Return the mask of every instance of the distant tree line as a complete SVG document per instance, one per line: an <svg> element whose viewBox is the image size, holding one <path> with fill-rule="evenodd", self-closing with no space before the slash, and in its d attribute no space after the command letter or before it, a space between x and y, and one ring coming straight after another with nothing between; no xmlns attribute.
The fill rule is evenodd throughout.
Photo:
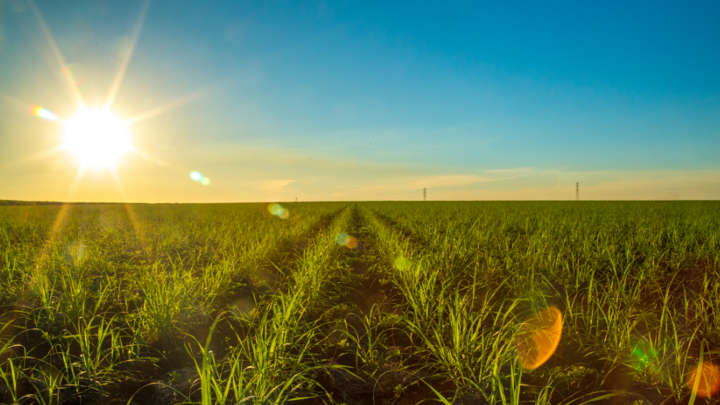
<svg viewBox="0 0 720 405"><path fill-rule="evenodd" d="M0 200L0 206L9 205L59 205L64 204L60 202L48 201L33 201L11 200Z"/></svg>

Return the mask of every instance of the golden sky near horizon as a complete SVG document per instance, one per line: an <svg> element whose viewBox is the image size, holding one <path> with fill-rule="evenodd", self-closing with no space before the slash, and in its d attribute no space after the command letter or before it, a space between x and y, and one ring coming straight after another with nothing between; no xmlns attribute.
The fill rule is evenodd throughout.
<svg viewBox="0 0 720 405"><path fill-rule="evenodd" d="M427 187L429 200L570 200L575 198L575 181L581 178L581 199L593 200L618 199L716 199L720 191L720 172L709 170L685 171L568 171L533 168L509 168L472 171L461 171L440 167L434 168L308 155L298 151L244 145L225 142L184 148L179 144L174 146L170 137L159 143L161 136L152 137L160 146L151 151L152 159L130 154L122 158L114 172L86 170L78 179L75 161L64 152L38 157L32 155L39 150L47 150L57 143L60 130L53 124L38 123L37 127L27 129L43 135L33 137L37 144L28 142L16 144L0 153L1 167L14 175L4 179L1 198L24 200L150 202L223 202L317 200L418 200L422 198L422 188ZM211 180L208 186L192 180L189 175L196 169ZM154 129L149 126L132 134L139 139ZM148 147L139 141L138 148Z"/></svg>

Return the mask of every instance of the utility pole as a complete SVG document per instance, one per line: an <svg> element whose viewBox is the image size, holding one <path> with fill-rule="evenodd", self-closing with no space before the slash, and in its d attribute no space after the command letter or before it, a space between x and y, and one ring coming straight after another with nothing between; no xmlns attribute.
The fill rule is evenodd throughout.
<svg viewBox="0 0 720 405"><path fill-rule="evenodd" d="M426 201L427 199L427 188L423 188L423 201Z"/></svg>
<svg viewBox="0 0 720 405"><path fill-rule="evenodd" d="M580 183L578 182L576 182L576 201L579 201L580 197Z"/></svg>

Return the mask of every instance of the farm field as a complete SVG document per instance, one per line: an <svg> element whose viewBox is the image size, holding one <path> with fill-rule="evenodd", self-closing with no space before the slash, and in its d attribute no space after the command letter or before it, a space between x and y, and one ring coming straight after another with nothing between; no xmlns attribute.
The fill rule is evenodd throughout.
<svg viewBox="0 0 720 405"><path fill-rule="evenodd" d="M233 404L237 403L398 404L436 403L455 404L652 404L719 403L720 379L720 202L330 202L321 203L166 205L125 204L0 205L0 403L43 404Z"/></svg>

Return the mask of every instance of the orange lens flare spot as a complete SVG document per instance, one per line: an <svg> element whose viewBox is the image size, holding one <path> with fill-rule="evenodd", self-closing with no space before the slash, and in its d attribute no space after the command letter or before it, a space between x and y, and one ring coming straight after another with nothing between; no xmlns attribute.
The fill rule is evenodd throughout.
<svg viewBox="0 0 720 405"><path fill-rule="evenodd" d="M691 391L694 391L697 396L704 398L709 398L714 396L720 392L720 367L714 363L704 362L694 368L689 375L687 384Z"/></svg>
<svg viewBox="0 0 720 405"><path fill-rule="evenodd" d="M537 368L546 362L552 355L559 344L561 338L563 321L561 312L556 307L552 306L536 314L521 325L515 340L515 344L519 359L523 367L531 370Z"/></svg>
<svg viewBox="0 0 720 405"><path fill-rule="evenodd" d="M358 239L350 235L346 243L345 244L346 247L350 249L354 249L358 248L359 244L359 243Z"/></svg>

